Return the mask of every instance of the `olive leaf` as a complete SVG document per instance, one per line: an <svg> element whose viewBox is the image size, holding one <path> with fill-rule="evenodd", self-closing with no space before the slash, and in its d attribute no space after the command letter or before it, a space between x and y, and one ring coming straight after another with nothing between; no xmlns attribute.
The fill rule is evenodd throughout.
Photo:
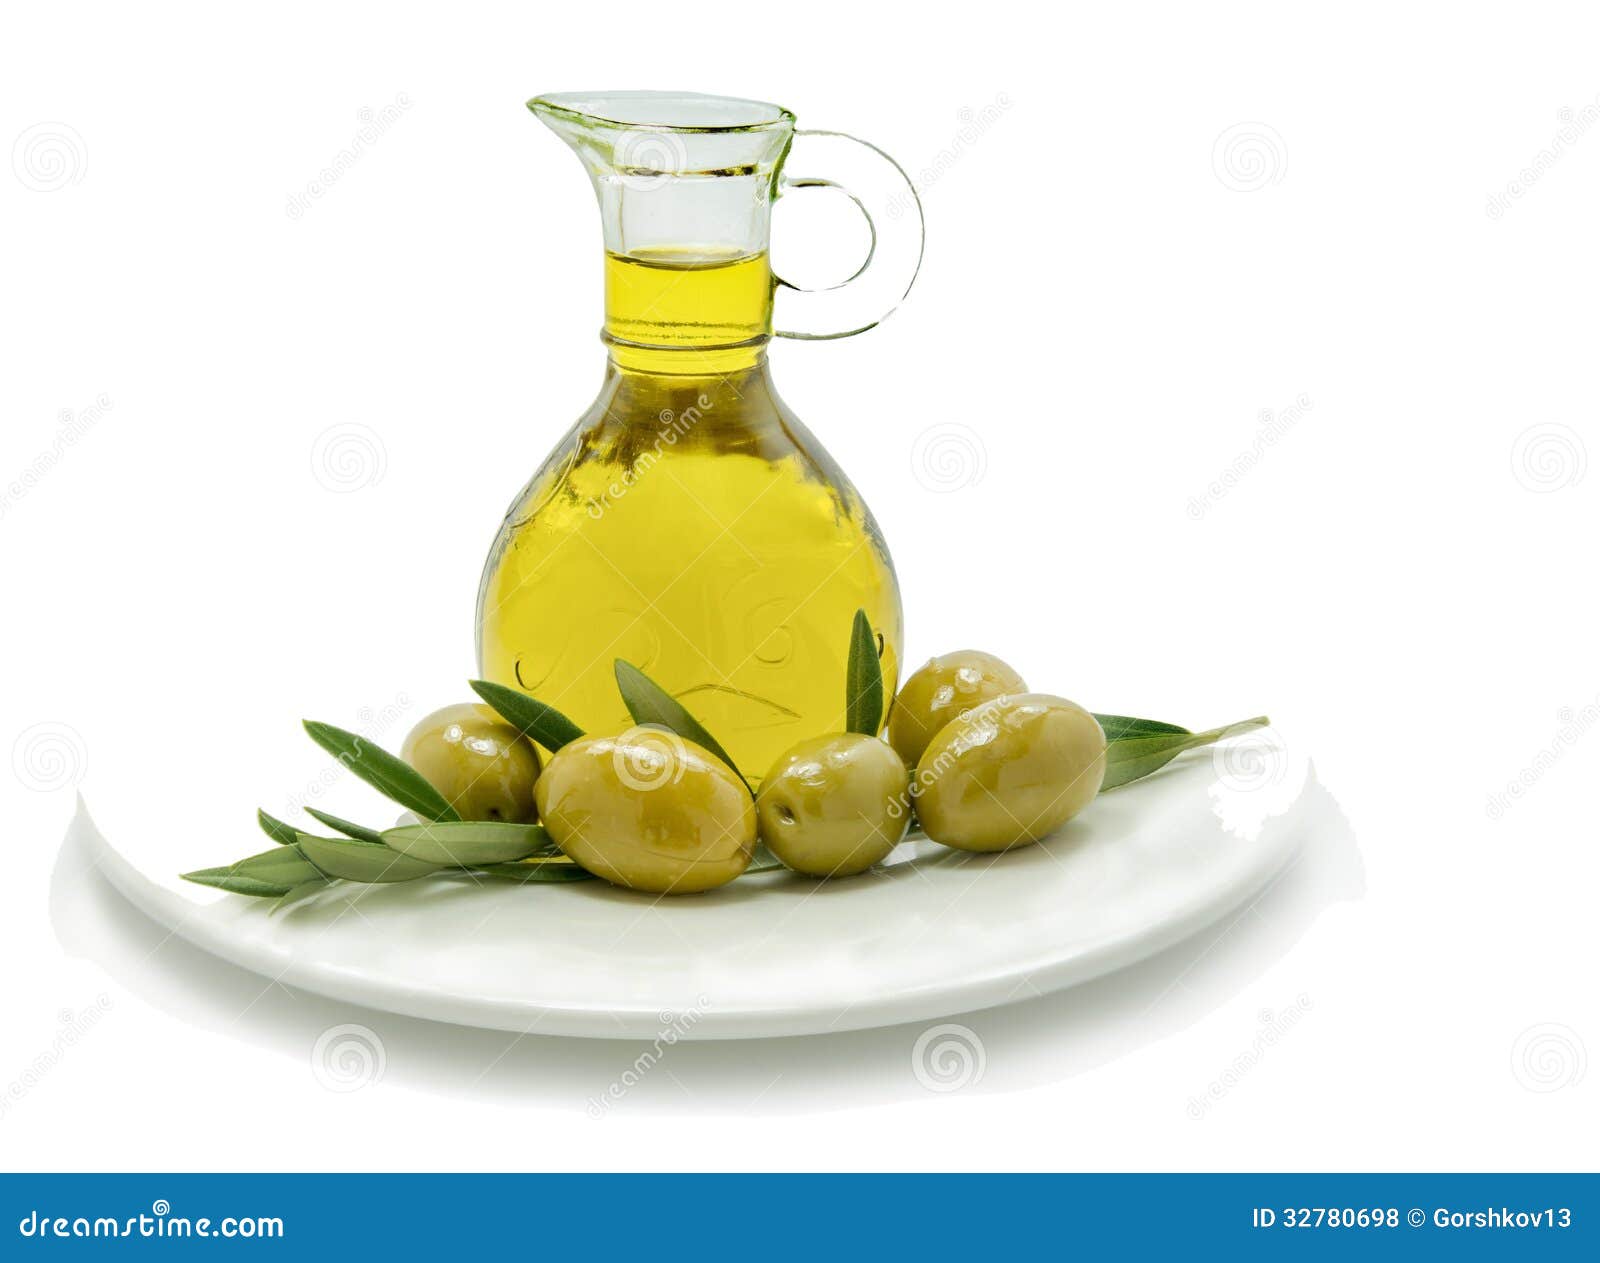
<svg viewBox="0 0 1600 1263"><path fill-rule="evenodd" d="M1211 744L1219 740L1267 725L1271 721L1265 716L1259 716L1232 724L1197 733L1182 731L1155 731L1120 737L1108 743L1106 772L1101 788L1103 792L1149 775L1164 766L1182 752ZM1148 724L1155 721L1133 721Z"/></svg>
<svg viewBox="0 0 1600 1263"><path fill-rule="evenodd" d="M381 837L384 845L397 853L436 865L479 866L520 860L554 848L545 830L537 824L475 821L452 821L399 827L384 831Z"/></svg>
<svg viewBox="0 0 1600 1263"><path fill-rule="evenodd" d="M1119 715L1094 714L1094 718L1099 722L1109 743L1127 738L1148 736L1160 734L1178 734L1189 735L1191 730L1165 722Z"/></svg>
<svg viewBox="0 0 1600 1263"><path fill-rule="evenodd" d="M293 827L258 808L257 820L262 830L278 844L292 846L296 841L296 831Z"/></svg>
<svg viewBox="0 0 1600 1263"><path fill-rule="evenodd" d="M477 865L461 871L469 876L479 874L521 882L567 882L593 879L593 875L574 862L561 858L547 857L513 862Z"/></svg>
<svg viewBox="0 0 1600 1263"><path fill-rule="evenodd" d="M748 781L725 750L685 707L636 667L618 658L614 664L614 674L624 704L636 724L663 727L700 746L728 765L753 793Z"/></svg>
<svg viewBox="0 0 1600 1263"><path fill-rule="evenodd" d="M289 894L296 887L273 883L233 873L224 868L201 870L179 875L185 880L236 894L254 897L275 898ZM320 882L324 880L319 872L311 880Z"/></svg>
<svg viewBox="0 0 1600 1263"><path fill-rule="evenodd" d="M525 735L553 753L584 735L583 730L559 711L518 690L484 680L470 680L469 685L488 705Z"/></svg>
<svg viewBox="0 0 1600 1263"><path fill-rule="evenodd" d="M403 882L426 876L439 870L444 864L424 861L391 849L385 845L350 839L320 837L299 832L297 844L301 853L326 877L368 884Z"/></svg>
<svg viewBox="0 0 1600 1263"><path fill-rule="evenodd" d="M323 874L293 846L281 845L226 866L199 870L179 875L185 880L235 893L262 897L279 896L306 882L322 880Z"/></svg>
<svg viewBox="0 0 1600 1263"><path fill-rule="evenodd" d="M303 720L304 728L314 741L357 775L394 801L427 819L445 821L460 820L459 814L434 787L406 763L367 740L345 730L324 723Z"/></svg>
<svg viewBox="0 0 1600 1263"><path fill-rule="evenodd" d="M382 836L380 832L308 806L304 810L315 819L347 837L372 844L383 845Z"/></svg>
<svg viewBox="0 0 1600 1263"><path fill-rule="evenodd" d="M876 640L865 612L858 608L853 621L847 664L846 715L846 732L876 737L881 727L884 686L881 665L878 658Z"/></svg>

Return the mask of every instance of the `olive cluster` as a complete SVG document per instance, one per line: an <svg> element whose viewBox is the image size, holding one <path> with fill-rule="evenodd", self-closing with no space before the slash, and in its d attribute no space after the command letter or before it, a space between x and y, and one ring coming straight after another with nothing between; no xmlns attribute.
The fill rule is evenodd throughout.
<svg viewBox="0 0 1600 1263"><path fill-rule="evenodd" d="M488 705L452 706L425 718L408 736L401 755L468 820L540 822L561 851L585 869L618 885L649 892L689 893L721 886L749 868L759 840L794 871L824 878L858 874L878 863L905 837L913 816L931 840L960 850L994 852L1038 841L1083 809L1099 792L1106 769L1107 737L1093 714L1060 697L1029 692L1019 673L991 654L965 650L933 659L909 678L889 706L887 740L855 731L803 740L779 757L753 794L735 769L700 744L655 725L568 741L544 763L535 744Z"/></svg>

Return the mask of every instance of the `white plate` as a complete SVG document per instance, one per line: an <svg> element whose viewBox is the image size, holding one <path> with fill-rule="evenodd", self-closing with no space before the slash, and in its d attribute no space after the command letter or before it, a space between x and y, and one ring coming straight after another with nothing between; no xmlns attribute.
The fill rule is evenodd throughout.
<svg viewBox="0 0 1600 1263"><path fill-rule="evenodd" d="M969 1012L1077 984L1149 956L1219 919L1257 893L1290 858L1299 839L1300 797L1244 830L1228 830L1230 782L1224 762L1202 751L1143 782L1104 795L1053 838L1001 856L968 856L923 842L901 846L881 872L821 883L782 872L747 877L709 894L674 898L644 896L595 882L527 886L454 877L387 886L336 884L285 906L210 891L176 879L163 846L128 838L119 851L86 820L80 821L96 865L124 897L171 931L209 952L266 977L349 1002L423 1018L504 1030L585 1037L749 1038L861 1029ZM210 864L253 849L253 841L235 838Z"/></svg>

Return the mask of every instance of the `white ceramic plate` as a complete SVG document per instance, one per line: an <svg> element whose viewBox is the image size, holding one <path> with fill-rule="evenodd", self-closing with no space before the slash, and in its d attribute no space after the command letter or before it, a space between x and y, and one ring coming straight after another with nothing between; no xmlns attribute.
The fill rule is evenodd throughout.
<svg viewBox="0 0 1600 1263"><path fill-rule="evenodd" d="M926 1020L1003 1004L1083 982L1151 955L1230 913L1262 889L1294 852L1301 799L1280 800L1278 814L1230 829L1239 789L1220 757L1200 751L1146 781L1104 795L1060 833L1036 846L997 856L963 855L923 842L902 845L883 869L848 881L818 882L781 872L751 876L709 894L669 899L640 895L595 882L528 886L455 877L367 888L342 882L288 904L224 895L175 879L169 851L152 840L124 839L121 850L81 820L96 865L125 898L183 939L269 979L361 1005L423 1018L512 1031L587 1037L745 1038L820 1033ZM256 848L256 840L236 838L210 864Z"/></svg>

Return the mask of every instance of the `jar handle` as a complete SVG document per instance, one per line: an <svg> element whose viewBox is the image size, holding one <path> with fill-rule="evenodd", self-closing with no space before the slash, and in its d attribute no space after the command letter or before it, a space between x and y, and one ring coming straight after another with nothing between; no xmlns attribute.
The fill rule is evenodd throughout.
<svg viewBox="0 0 1600 1263"><path fill-rule="evenodd" d="M785 166L786 170L805 149L831 152L817 163L840 173L843 180L808 175L780 176L778 195L794 190L820 187L840 190L852 200L867 221L871 241L866 258L852 276L835 285L810 290L776 276L775 336L806 340L838 339L862 333L885 320L907 295L920 269L925 241L925 218L915 185L900 165L876 145L839 131L797 130Z"/></svg>

